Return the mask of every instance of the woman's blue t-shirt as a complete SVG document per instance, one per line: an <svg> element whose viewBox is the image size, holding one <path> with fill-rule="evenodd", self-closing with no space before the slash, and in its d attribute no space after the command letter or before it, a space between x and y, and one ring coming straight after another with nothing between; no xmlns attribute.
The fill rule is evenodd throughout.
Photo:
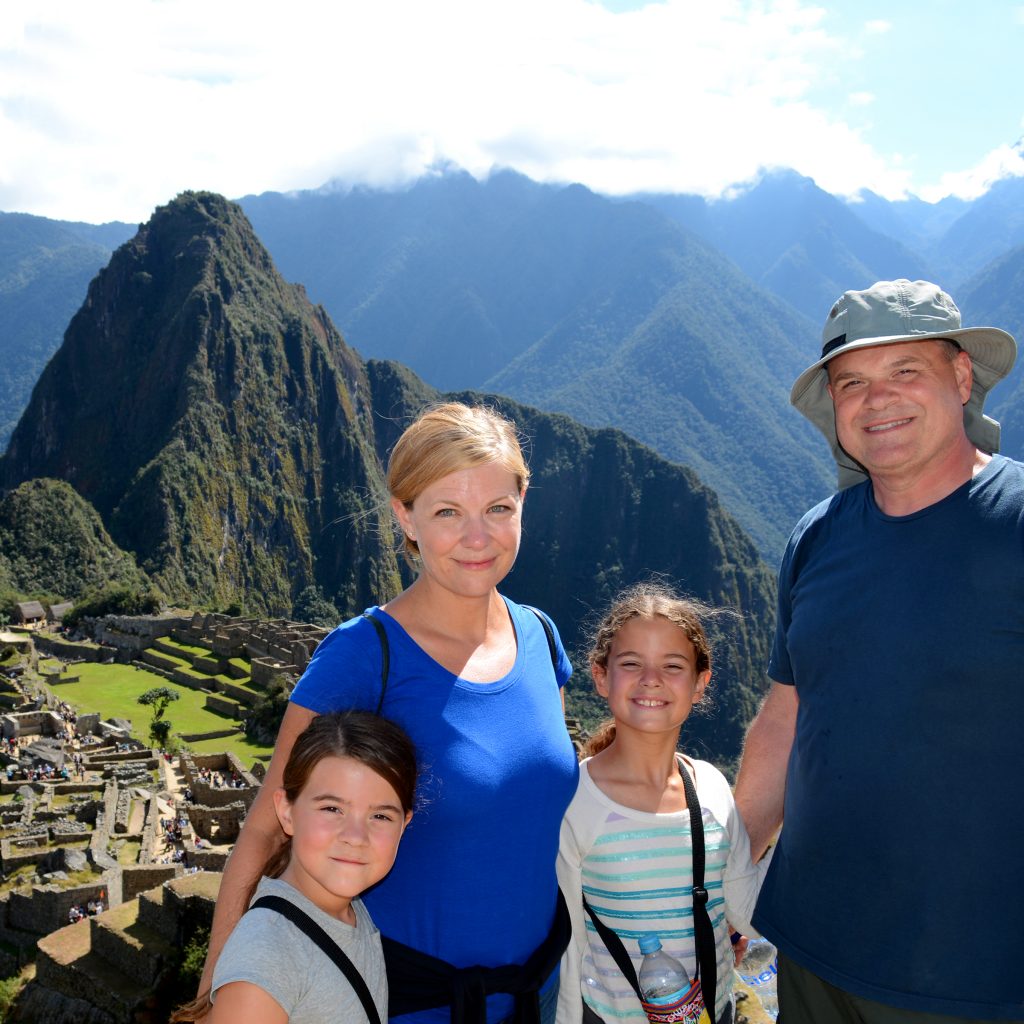
<svg viewBox="0 0 1024 1024"><path fill-rule="evenodd" d="M421 771L415 814L402 840L393 871L363 898L375 923L388 937L458 966L521 964L545 938L553 921L557 887L555 868L560 823L577 785L577 758L566 731L559 691L572 672L556 631L557 674L553 666L547 638L535 612L505 599L517 636L517 658L508 675L492 683L472 683L453 675L425 653L394 618L381 609L371 609L386 630L391 664L382 714L403 727L416 745ZM359 616L339 626L321 643L290 699L316 713L353 708L376 710L381 692L381 645L372 623ZM498 1020L512 1012L512 997L499 995L488 998L488 1020ZM399 1018L404 1022L448 1022L450 1012L446 1008Z"/></svg>

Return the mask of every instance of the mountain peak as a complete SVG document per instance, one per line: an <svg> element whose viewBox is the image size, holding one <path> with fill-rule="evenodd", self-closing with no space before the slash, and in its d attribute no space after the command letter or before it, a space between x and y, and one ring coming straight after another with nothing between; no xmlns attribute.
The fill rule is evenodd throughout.
<svg viewBox="0 0 1024 1024"><path fill-rule="evenodd" d="M379 468L362 438L373 431L365 401L365 370L321 309L312 307L302 288L285 283L239 207L212 193L186 192L159 209L95 279L60 348L43 373L0 467L0 478L7 489L35 476L64 478L99 510L118 544L134 552L167 593L228 602L243 594L262 594L263 612L288 613L298 589L315 584L314 558L326 524L350 512L324 475L334 459L348 460L349 484L369 497L380 491ZM334 569L338 558L353 558L341 585L367 597L389 584L395 562L372 567L350 545L365 529L391 529L377 517L371 513L325 561Z"/></svg>

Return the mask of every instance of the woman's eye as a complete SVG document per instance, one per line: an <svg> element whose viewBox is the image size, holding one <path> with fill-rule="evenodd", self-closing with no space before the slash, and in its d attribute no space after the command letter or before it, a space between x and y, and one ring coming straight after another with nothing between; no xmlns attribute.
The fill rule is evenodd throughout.
<svg viewBox="0 0 1024 1024"><path fill-rule="evenodd" d="M511 507L509 505L501 504L496 504L498 505L491 506L489 510L492 512L503 513L511 511Z"/></svg>
<svg viewBox="0 0 1024 1024"><path fill-rule="evenodd" d="M439 509L435 514L437 518L450 518L456 514L454 509L449 508Z"/></svg>

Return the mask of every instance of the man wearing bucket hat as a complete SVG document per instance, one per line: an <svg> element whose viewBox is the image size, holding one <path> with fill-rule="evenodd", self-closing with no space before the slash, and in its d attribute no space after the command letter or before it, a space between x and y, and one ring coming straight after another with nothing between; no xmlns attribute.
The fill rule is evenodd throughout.
<svg viewBox="0 0 1024 1024"><path fill-rule="evenodd" d="M797 379L790 399L828 438L839 468L840 491L806 514L793 532L780 569L777 631L768 669L773 684L747 737L736 793L755 850L762 849L786 819L753 921L779 948L779 1006L785 1023L1024 1020L1024 885L1018 875L1024 844L1021 736L1024 707L1024 465L997 455L999 425L982 412L987 393L1013 366L1017 346L1010 335L996 328L962 328L956 304L934 284L902 280L844 293L828 314L821 357Z"/></svg>

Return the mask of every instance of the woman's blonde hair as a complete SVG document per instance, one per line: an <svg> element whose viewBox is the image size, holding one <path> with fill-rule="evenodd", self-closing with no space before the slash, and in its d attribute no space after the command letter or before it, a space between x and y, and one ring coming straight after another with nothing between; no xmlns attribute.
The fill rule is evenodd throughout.
<svg viewBox="0 0 1024 1024"><path fill-rule="evenodd" d="M628 621L637 618L647 620L662 618L682 629L693 646L695 657L695 671L698 675L711 669L711 646L704 623L717 614L715 610L694 599L681 597L670 588L660 583L644 582L628 588L617 597L594 631L587 657L592 670L594 666L606 668L615 636ZM610 719L602 723L584 744L583 756L590 757L609 746L615 738L615 721Z"/></svg>
<svg viewBox="0 0 1024 1024"><path fill-rule="evenodd" d="M392 450L388 463L387 482L390 495L409 509L425 488L451 473L481 465L497 463L514 475L519 493L527 488L530 473L524 458L514 423L490 408L459 403L444 403L427 409L405 430ZM418 556L418 545L406 535L404 545L406 555Z"/></svg>

